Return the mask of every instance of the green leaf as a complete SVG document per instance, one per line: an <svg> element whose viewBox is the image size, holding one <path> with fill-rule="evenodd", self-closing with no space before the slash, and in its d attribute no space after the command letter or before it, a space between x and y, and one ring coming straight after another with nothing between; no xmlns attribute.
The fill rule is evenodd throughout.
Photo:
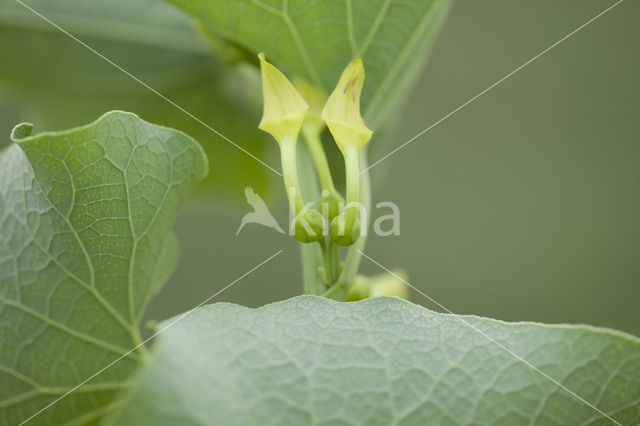
<svg viewBox="0 0 640 426"><path fill-rule="evenodd" d="M124 387L130 374L146 356L143 346L128 354L140 341L138 326L146 303L168 277L176 258L176 240L171 230L179 202L207 172L206 157L197 142L180 132L145 122L132 113L109 112L89 125L61 132L51 132L29 137L32 127L29 123L17 126L11 135L15 143L0 153L0 384L0 423L17 425L119 357L124 358L36 417L32 424L61 424L73 420L75 424L85 424L97 418L110 408L118 391Z"/></svg>
<svg viewBox="0 0 640 426"><path fill-rule="evenodd" d="M409 0L405 1L377 0L308 1L296 0L168 0L203 22L204 26L254 51L264 51L269 59L292 73L305 78L328 93L333 89L341 72L351 59L358 57L364 60L367 76L362 102L366 123L376 127L407 93L425 59L429 47L449 9L451 0Z"/></svg>
<svg viewBox="0 0 640 426"><path fill-rule="evenodd" d="M155 0L118 1L110 0L94 0L88 3L76 0L59 0L52 2L45 0L31 0L24 3L37 12L78 37L90 37L122 41L126 43L135 43L184 51L207 53L208 48L206 44L194 31L190 20L178 11ZM28 8L15 1L0 3L0 25L7 27L26 28L48 32L60 31Z"/></svg>
<svg viewBox="0 0 640 426"><path fill-rule="evenodd" d="M297 425L308 424L335 425L530 425L611 424L603 416L466 324L470 324L626 426L640 422L640 339L614 331L584 326L508 323L471 316L460 317L433 312L403 300L389 297L369 299L352 303L341 303L313 296L303 296L255 309L221 303L199 308L161 334L150 363L145 366L121 411L106 424L131 425Z"/></svg>
<svg viewBox="0 0 640 426"><path fill-rule="evenodd" d="M207 178L202 189L222 195L230 193L236 199L246 185L252 185L261 195L266 196L267 176L276 175L258 162L97 55L17 2L13 0L0 3L0 57L20 59L4 61L0 71L0 105L7 104L8 118L0 117L0 132L8 132L17 120L31 120L48 129L65 129L86 123L108 110L131 110L150 121L164 124L183 131L199 140L210 158L225 159L215 164L216 178ZM222 66L212 54L211 50L188 16L174 7L157 0L28 0L26 4L210 126L267 163L277 165L277 148L268 137L257 129L261 111L259 77L255 67L243 64L232 67ZM0 147L7 145L8 139L0 140Z"/></svg>

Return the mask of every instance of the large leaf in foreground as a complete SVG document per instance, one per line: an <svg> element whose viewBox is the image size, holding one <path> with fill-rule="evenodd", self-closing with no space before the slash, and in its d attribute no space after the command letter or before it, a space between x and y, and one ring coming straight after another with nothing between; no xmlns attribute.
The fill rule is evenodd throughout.
<svg viewBox="0 0 640 426"><path fill-rule="evenodd" d="M214 31L254 51L264 51L271 60L297 75L305 78L328 93L334 86L341 71L352 58L362 57L367 71L367 79L362 100L364 115L369 125L376 126L406 93L425 60L428 48L438 31L450 5L451 0L352 0L330 1L282 0L166 0L188 12Z"/></svg>
<svg viewBox="0 0 640 426"><path fill-rule="evenodd" d="M85 127L30 136L31 124L17 126L12 134L16 143L0 153L0 384L0 424L18 424L140 343L138 328L141 314L148 300L167 277L175 261L176 242L170 229L180 200L207 172L207 163L201 148L194 140L180 132L148 123L129 113L111 112ZM32 424L62 424L71 420L80 425L98 417L106 411L132 371L146 355L141 348L131 353L73 393L35 417Z"/></svg>
<svg viewBox="0 0 640 426"><path fill-rule="evenodd" d="M640 339L617 332L584 326L553 326L531 323L508 323L471 316L459 317L437 313L396 298L376 298L353 303L340 303L313 296L303 296L255 309L220 303L198 309L160 335L152 361L146 366L116 422L121 425L293 425L312 424L335 425L459 425L463 424L548 425L612 424L606 418L466 324L475 327L626 426L640 421Z"/></svg>

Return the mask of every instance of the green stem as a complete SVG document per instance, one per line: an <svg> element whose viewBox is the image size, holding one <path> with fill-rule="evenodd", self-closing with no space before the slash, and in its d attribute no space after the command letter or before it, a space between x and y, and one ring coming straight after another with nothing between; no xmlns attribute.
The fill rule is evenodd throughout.
<svg viewBox="0 0 640 426"><path fill-rule="evenodd" d="M350 246L341 271L335 284L324 292L322 296L328 297L337 300L344 301L351 285L355 279L362 255L359 253L364 249L368 227L368 218L362 218L361 227L362 231L360 236L356 242ZM360 201L368 214L371 210L371 193L369 172L360 175L361 197ZM360 163L365 170L367 165L366 154L366 148L360 152Z"/></svg>
<svg viewBox="0 0 640 426"><path fill-rule="evenodd" d="M350 235L356 219L356 218L360 201L359 188L360 179L359 170L359 159L358 150L355 145L349 144L344 151L345 166L346 182L346 197L347 207L345 217L345 234Z"/></svg>
<svg viewBox="0 0 640 426"><path fill-rule="evenodd" d="M339 255L340 257L339 246L332 242L330 240L328 244L329 259L334 275L335 276L339 275L340 271L340 260Z"/></svg>
<svg viewBox="0 0 640 426"><path fill-rule="evenodd" d="M323 257L324 266L327 279L330 284L333 284L335 271L332 264L331 259L331 250L326 247L324 242L319 242L322 251Z"/></svg>
<svg viewBox="0 0 640 426"><path fill-rule="evenodd" d="M323 264L323 256L319 245L315 244L299 244L300 248L302 264L303 286L304 294L320 295L326 290L326 286L319 275L318 270ZM307 148L304 144L299 147L298 152L300 168L300 183L304 196L308 199L316 199L318 196L318 184L316 176L313 170L313 165Z"/></svg>
<svg viewBox="0 0 640 426"><path fill-rule="evenodd" d="M334 184L327 159L320 139L321 129L315 126L303 126L301 131L305 139L308 148L311 154L318 176L322 189L332 193L337 192Z"/></svg>
<svg viewBox="0 0 640 426"><path fill-rule="evenodd" d="M284 183L291 210L292 210L296 216L304 207L304 202L303 200L297 173L296 146L296 138L287 138L280 141L280 146L282 169Z"/></svg>

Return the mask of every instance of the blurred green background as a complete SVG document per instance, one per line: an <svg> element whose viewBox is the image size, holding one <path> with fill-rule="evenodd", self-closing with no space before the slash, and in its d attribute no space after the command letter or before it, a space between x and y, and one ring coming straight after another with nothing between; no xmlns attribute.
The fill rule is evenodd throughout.
<svg viewBox="0 0 640 426"><path fill-rule="evenodd" d="M617 328L640 336L640 52L640 3L626 1L371 170L374 203L393 200L401 209L401 236L370 238L365 253L388 268L404 267L412 284L455 313L485 315L503 320L584 323ZM170 281L150 305L147 319L162 319L195 306L282 248L284 252L213 299L255 306L299 294L302 288L298 246L292 238L252 224L235 236L241 217L251 209L244 201L244 187L251 186L263 196L282 225L286 222L286 203L279 177L85 48L11 0L2 0L0 7L0 123L1 145L8 145L11 126L23 121L35 122L35 131L62 129L90 122L109 109L136 111L143 119L183 130L197 139L209 153L212 173L182 211L175 225L181 244L180 263ZM105 0L91 2L83 8L64 8L73 1L48 2L40 0L27 3L275 168L279 168L277 145L256 129L260 114L260 85L252 65L222 65L188 19L170 7L151 0L120 2L117 8ZM417 85L398 117L371 144L370 159L375 161L528 60L612 4L601 0L541 1L488 0L481 2L458 0ZM363 258L361 271L370 275L382 272L379 267ZM433 309L442 310L414 291L410 300Z"/></svg>

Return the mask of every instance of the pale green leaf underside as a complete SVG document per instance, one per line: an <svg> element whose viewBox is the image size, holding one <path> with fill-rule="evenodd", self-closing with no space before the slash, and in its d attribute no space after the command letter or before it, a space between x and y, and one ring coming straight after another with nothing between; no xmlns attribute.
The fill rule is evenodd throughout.
<svg viewBox="0 0 640 426"><path fill-rule="evenodd" d="M74 0L30 0L23 3L75 36L83 39L87 37L147 45L206 54L208 46L197 34L188 18L178 11L156 0L115 1L111 0L93 0L89 2ZM59 32L59 30L27 8L14 0L0 2L0 27L10 27L27 28L49 32Z"/></svg>
<svg viewBox="0 0 640 426"><path fill-rule="evenodd" d="M396 298L376 298L353 303L340 303L313 296L302 296L253 310L232 304L214 304L195 311L162 334L150 363L145 366L115 424L124 425L349 425L557 425L608 424L612 423L464 323L459 317L437 313ZM466 315L462 318L626 426L640 422L640 339L617 332L584 326L553 326L531 323L508 323Z"/></svg>
<svg viewBox="0 0 640 426"><path fill-rule="evenodd" d="M264 51L269 59L292 73L307 79L329 93L333 88L342 70L351 59L358 57L363 58L367 75L362 101L365 120L375 127L380 121L406 93L425 58L429 46L449 8L450 0L241 0L166 0L183 9L212 29L246 47L255 51Z"/></svg>
<svg viewBox="0 0 640 426"><path fill-rule="evenodd" d="M207 173L207 163L201 148L194 140L180 132L145 122L132 113L110 112L87 126L60 132L45 133L30 137L31 125L25 124L15 127L13 134L14 144L0 153L0 384L0 424L17 424L137 345L140 316L148 300L168 276L175 261L176 242L171 229L179 201ZM145 353L140 350L130 354L75 392L34 418L32 424L61 424L71 420L81 423L101 416Z"/></svg>

